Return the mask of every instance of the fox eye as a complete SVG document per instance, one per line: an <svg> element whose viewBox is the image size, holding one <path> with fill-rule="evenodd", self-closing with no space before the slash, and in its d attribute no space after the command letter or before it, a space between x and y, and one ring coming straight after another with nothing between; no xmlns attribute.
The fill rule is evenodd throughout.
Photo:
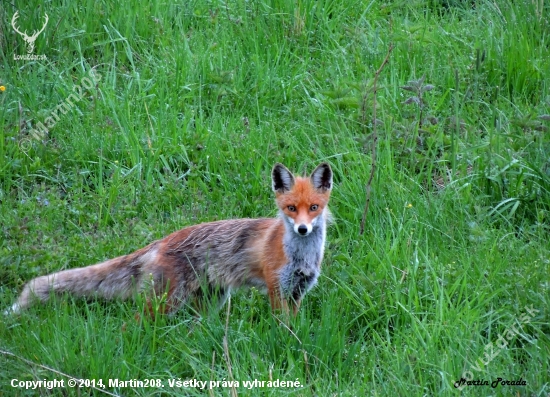
<svg viewBox="0 0 550 397"><path fill-rule="evenodd" d="M317 211L318 209L318 205L316 204L314 204L310 206L310 210L313 211Z"/></svg>
<svg viewBox="0 0 550 397"><path fill-rule="evenodd" d="M292 205L290 205L286 208L291 212L296 212L296 207Z"/></svg>

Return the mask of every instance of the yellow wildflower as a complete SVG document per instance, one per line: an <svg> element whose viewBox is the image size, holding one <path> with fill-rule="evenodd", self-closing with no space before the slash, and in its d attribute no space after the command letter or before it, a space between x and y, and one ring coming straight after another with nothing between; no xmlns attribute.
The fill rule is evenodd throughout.
<svg viewBox="0 0 550 397"><path fill-rule="evenodd" d="M0 91L2 92L6 90L6 87L2 85L0 85Z"/></svg>

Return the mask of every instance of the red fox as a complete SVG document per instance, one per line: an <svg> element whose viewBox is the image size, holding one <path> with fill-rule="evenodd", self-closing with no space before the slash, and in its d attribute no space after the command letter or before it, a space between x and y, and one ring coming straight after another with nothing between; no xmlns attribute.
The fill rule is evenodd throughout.
<svg viewBox="0 0 550 397"><path fill-rule="evenodd" d="M317 283L324 251L327 221L331 215L327 206L332 188L333 173L328 163L322 163L312 173L310 177L295 177L283 164L276 164L272 170L272 185L279 213L278 218L242 219L218 221L187 227L130 254L87 267L66 270L33 279L24 288L17 302L10 309L14 314L28 307L36 300L46 302L52 294L57 295L67 293L80 297L94 297L126 299L150 287L157 296L165 294L166 300L162 312L172 312L190 299L216 295L220 306L224 303L232 289L242 286L254 286L267 293L273 310L297 313L303 296Z"/></svg>

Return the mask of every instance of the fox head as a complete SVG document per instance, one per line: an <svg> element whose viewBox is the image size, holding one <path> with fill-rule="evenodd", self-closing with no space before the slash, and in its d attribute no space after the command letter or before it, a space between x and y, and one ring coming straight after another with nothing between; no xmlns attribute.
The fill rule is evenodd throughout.
<svg viewBox="0 0 550 397"><path fill-rule="evenodd" d="M276 202L279 208L284 221L291 227L295 233L301 236L308 236L319 224L324 224L327 214L327 205L329 200L332 187L332 171L328 163L322 163L314 170L309 178L295 177L283 164L275 164L272 171L272 186L276 196Z"/></svg>

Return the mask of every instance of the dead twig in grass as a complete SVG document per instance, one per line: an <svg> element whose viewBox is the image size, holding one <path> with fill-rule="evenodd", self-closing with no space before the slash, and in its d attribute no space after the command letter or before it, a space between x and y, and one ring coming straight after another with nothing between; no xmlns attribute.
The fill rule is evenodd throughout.
<svg viewBox="0 0 550 397"><path fill-rule="evenodd" d="M213 350L212 360L211 375L210 382L214 381L213 380L213 377L212 377L214 373L215 359L215 350ZM214 393L212 388L209 388L209 394L211 397L215 397Z"/></svg>
<svg viewBox="0 0 550 397"><path fill-rule="evenodd" d="M377 125L376 110L377 104L376 100L377 90L377 82L380 74L388 62L394 47L393 44L390 44L385 58L375 74L372 87L373 97L372 128L372 160L370 176L366 186L366 202L360 225L360 235L364 234L364 227L370 203L371 187L376 167L377 141ZM366 104L368 89L366 89L363 99L362 110L362 119L363 129L366 129Z"/></svg>
<svg viewBox="0 0 550 397"><path fill-rule="evenodd" d="M229 320L231 301L231 297L229 294L227 305L227 311L226 318L225 331L223 339L223 344L225 360L228 368L229 379L231 383L231 397L237 397L237 392L236 388L234 384L234 380L232 372L232 367L229 353L228 342L228 330Z"/></svg>

